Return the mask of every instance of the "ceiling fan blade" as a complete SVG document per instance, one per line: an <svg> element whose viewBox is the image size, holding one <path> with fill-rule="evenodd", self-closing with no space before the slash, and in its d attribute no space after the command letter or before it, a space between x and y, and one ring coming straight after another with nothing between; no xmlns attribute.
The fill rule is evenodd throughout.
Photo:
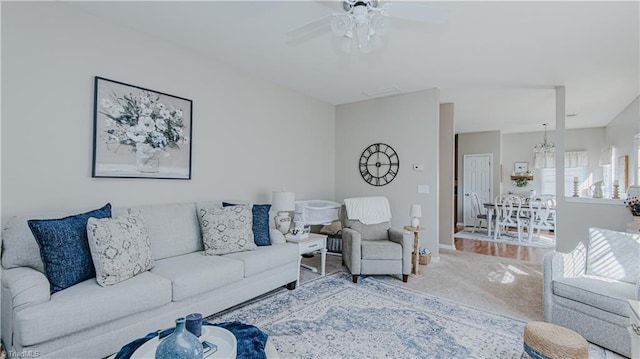
<svg viewBox="0 0 640 359"><path fill-rule="evenodd" d="M342 1L336 0L315 0L313 2L326 7L334 11L343 11L343 8Z"/></svg>
<svg viewBox="0 0 640 359"><path fill-rule="evenodd" d="M443 24L447 22L449 16L449 12L442 9L421 5L394 3L387 3L382 7L383 12L389 17L415 21L439 24Z"/></svg>
<svg viewBox="0 0 640 359"><path fill-rule="evenodd" d="M313 21L298 27L291 30L287 31L287 36L292 37L297 37L329 25L336 15L340 15L336 13L337 14L332 14L324 16Z"/></svg>

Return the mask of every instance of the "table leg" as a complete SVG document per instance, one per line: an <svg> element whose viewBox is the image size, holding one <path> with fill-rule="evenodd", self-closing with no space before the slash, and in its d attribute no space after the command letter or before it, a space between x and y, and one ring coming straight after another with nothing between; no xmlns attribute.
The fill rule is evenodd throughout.
<svg viewBox="0 0 640 359"><path fill-rule="evenodd" d="M300 284L300 268L302 265L301 260L302 258L300 253L298 256L298 277L296 285L296 288L299 288Z"/></svg>
<svg viewBox="0 0 640 359"><path fill-rule="evenodd" d="M491 235L493 211L492 209L488 209L487 212L487 234L490 238Z"/></svg>
<svg viewBox="0 0 640 359"><path fill-rule="evenodd" d="M326 260L327 249L325 248L324 247L321 251L321 275L324 276L325 276L325 272Z"/></svg>
<svg viewBox="0 0 640 359"><path fill-rule="evenodd" d="M419 232L414 232L414 259L413 274L418 275L420 274L419 269Z"/></svg>

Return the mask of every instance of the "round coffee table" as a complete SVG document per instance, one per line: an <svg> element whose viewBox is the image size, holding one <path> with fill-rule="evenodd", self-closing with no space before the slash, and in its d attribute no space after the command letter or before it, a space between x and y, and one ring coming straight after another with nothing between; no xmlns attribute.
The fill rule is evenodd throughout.
<svg viewBox="0 0 640 359"><path fill-rule="evenodd" d="M215 326L203 326L202 329L201 341L205 340L209 342L213 343L217 346L217 350L213 354L205 353L204 358L235 358L237 354L237 341L235 336L228 330ZM158 339L151 339L142 345L131 355L130 359L155 359L155 355L156 349L160 342Z"/></svg>

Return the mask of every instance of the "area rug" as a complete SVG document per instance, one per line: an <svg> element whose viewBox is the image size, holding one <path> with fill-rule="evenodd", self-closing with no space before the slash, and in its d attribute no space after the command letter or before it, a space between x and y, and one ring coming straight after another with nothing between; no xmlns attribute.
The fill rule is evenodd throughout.
<svg viewBox="0 0 640 359"><path fill-rule="evenodd" d="M552 234L542 234L538 237L534 236L531 242L528 241L527 234L524 233L522 240L518 242L517 233L514 232L502 233L500 238L494 239L492 231L492 236L487 236L486 229L476 230L475 233L471 233L473 228L465 228L464 230L455 233L453 237L458 238L485 241L492 242L514 244L531 247L544 248L555 248L555 236Z"/></svg>
<svg viewBox="0 0 640 359"><path fill-rule="evenodd" d="M240 307L221 313L209 318L213 322L236 320L255 325L267 333L281 358L376 358L380 357L403 358L521 358L524 322L494 314L414 291L383 283L371 277L362 277L357 284L352 283L349 273L339 272L307 282L294 291L278 291L252 301ZM604 352L595 347L592 358L604 358Z"/></svg>

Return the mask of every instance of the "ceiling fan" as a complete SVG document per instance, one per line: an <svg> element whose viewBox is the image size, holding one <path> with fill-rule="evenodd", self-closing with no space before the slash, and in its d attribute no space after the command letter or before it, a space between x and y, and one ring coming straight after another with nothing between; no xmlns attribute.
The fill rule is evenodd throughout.
<svg viewBox="0 0 640 359"><path fill-rule="evenodd" d="M342 0L343 13L332 13L289 31L288 35L292 37L301 36L324 27L329 26L334 35L352 40L352 47L356 47L362 53L369 52L371 39L383 28L385 17L437 24L446 22L447 13L440 9L420 5L403 3L392 3L388 2L380 6L378 0Z"/></svg>

